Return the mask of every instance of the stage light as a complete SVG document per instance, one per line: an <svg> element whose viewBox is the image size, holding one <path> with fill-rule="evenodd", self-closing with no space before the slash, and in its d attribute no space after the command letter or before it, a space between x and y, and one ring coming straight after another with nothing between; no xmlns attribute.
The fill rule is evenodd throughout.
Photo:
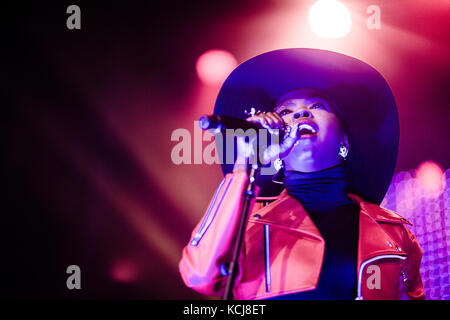
<svg viewBox="0 0 450 320"><path fill-rule="evenodd" d="M349 11L345 5L339 1L335 0L319 0L310 7L308 18L310 26L314 33L321 37L328 38L339 38L345 36L350 31L351 25L351 16Z"/></svg>
<svg viewBox="0 0 450 320"><path fill-rule="evenodd" d="M209 50L201 55L198 59L196 64L196 68L197 74L201 81L209 85L221 85L234 68L238 65L237 61L234 56L230 53L226 51L222 50Z"/></svg>
<svg viewBox="0 0 450 320"><path fill-rule="evenodd" d="M432 161L425 161L418 166L417 173L417 178L421 186L424 190L426 196L431 197L438 197L442 192L445 187L445 181L443 178L444 172L440 165Z"/></svg>
<svg viewBox="0 0 450 320"><path fill-rule="evenodd" d="M110 270L110 274L113 279L118 282L123 283L129 283L135 281L138 276L138 269L135 263L132 261L128 259L122 259L115 261Z"/></svg>

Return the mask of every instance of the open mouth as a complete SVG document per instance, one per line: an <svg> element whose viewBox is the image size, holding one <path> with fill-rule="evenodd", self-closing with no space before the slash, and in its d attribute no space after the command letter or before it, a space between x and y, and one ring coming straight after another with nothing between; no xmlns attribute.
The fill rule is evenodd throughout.
<svg viewBox="0 0 450 320"><path fill-rule="evenodd" d="M318 130L311 125L311 124L306 123L302 123L300 124L298 129L300 134L302 138L305 137L305 138L308 137L314 136L316 135Z"/></svg>

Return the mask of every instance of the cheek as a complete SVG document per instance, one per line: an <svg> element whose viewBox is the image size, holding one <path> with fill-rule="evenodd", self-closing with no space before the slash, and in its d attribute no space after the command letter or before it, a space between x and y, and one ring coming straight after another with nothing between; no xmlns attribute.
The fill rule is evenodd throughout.
<svg viewBox="0 0 450 320"><path fill-rule="evenodd" d="M293 118L294 117L290 114L283 116L280 117L284 120L284 121L286 124L291 125L294 123Z"/></svg>
<svg viewBox="0 0 450 320"><path fill-rule="evenodd" d="M340 124L337 118L332 117L328 119L323 119L325 120L320 128L321 127L322 134L322 138L326 143L335 144L339 144L341 141L343 136Z"/></svg>

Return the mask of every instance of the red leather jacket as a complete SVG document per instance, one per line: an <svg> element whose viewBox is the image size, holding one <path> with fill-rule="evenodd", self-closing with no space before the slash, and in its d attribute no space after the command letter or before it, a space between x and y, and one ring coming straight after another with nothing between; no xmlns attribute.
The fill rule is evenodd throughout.
<svg viewBox="0 0 450 320"><path fill-rule="evenodd" d="M254 198L245 235L244 244L239 263L239 272L233 292L235 299L263 299L280 295L311 290L317 286L324 254L325 243L318 230L300 203L284 191L276 198ZM410 222L393 212L368 202L353 194L349 194L350 199L360 206L358 251L357 258L357 299L425 299L419 267L422 255L422 250L413 234L404 226ZM247 173L239 172L226 175L219 186L203 218L193 231L191 239L183 250L179 270L186 285L201 293L208 295L223 295L227 277L223 275L223 265L231 260L234 237L237 229L242 200L240 200L248 178ZM263 206L271 200L270 204Z"/></svg>

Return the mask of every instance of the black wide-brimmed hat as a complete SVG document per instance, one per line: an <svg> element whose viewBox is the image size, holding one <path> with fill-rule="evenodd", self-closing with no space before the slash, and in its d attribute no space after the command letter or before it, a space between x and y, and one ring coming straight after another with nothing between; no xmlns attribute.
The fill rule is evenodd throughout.
<svg viewBox="0 0 450 320"><path fill-rule="evenodd" d="M322 92L334 102L344 123L350 147L350 151L344 165L348 192L355 193L377 204L381 203L393 176L398 152L399 130L397 107L392 92L384 78L371 66L355 58L338 53L324 50L304 48L291 48L272 51L256 56L239 65L229 76L224 83L218 95L214 110L215 114L245 119L249 116L244 111L252 107L262 111L272 111L278 98L288 91L301 88L310 88ZM272 176L259 175L258 184L261 188L260 196L278 195L283 187L272 182ZM222 164L224 174L231 172L234 164ZM225 159L224 150L218 149L219 154Z"/></svg>

